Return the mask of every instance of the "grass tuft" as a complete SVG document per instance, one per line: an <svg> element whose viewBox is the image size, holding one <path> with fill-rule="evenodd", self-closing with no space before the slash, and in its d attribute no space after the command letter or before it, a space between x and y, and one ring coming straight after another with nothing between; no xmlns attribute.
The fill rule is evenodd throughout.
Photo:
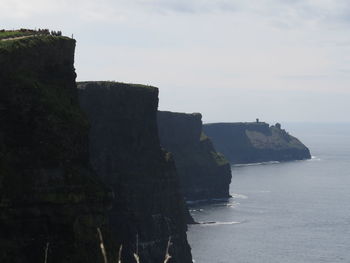
<svg viewBox="0 0 350 263"><path fill-rule="evenodd" d="M102 253L104 259L104 263L108 263L107 254L104 243L102 233L100 229L101 228L97 228L98 237L99 237L101 253ZM163 263L168 263L169 261L172 257L169 253L169 250L172 244L171 239L171 237L170 236L167 245L165 256ZM136 251L133 255L135 259L136 263L140 263L140 258L138 254L138 247L139 239L137 234L136 237ZM121 259L121 255L123 247L122 244L119 248L118 257L118 263L122 263Z"/></svg>
<svg viewBox="0 0 350 263"><path fill-rule="evenodd" d="M118 263L121 263L121 255L123 246L121 244L120 246L118 256Z"/></svg>
<svg viewBox="0 0 350 263"><path fill-rule="evenodd" d="M100 248L104 259L104 263L108 263L107 255L106 250L104 244L102 233L100 229L101 228L97 228L97 230L100 242Z"/></svg>
<svg viewBox="0 0 350 263"><path fill-rule="evenodd" d="M44 263L47 263L48 256L49 242L47 242L45 250L45 254Z"/></svg>

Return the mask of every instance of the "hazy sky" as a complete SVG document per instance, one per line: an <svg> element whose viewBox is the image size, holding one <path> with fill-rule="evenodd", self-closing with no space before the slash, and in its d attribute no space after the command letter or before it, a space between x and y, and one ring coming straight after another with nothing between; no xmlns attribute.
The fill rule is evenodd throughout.
<svg viewBox="0 0 350 263"><path fill-rule="evenodd" d="M77 39L76 62L78 80L111 80L154 85L160 88L160 109L185 112L201 112L205 122L222 121L249 121L258 118L269 121L319 121L350 122L350 0L148 0L0 0L0 26L9 29L23 27L62 30L65 35L73 35Z"/></svg>

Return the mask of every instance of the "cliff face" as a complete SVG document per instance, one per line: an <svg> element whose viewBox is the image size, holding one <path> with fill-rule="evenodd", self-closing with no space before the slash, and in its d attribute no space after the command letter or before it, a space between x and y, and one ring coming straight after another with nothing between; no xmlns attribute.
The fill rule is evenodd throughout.
<svg viewBox="0 0 350 263"><path fill-rule="evenodd" d="M218 198L225 198L229 197L229 185L231 181L231 172L230 165L223 155L216 152L211 141L202 131L202 127L201 114L191 114L167 112L160 111L158 114L158 125L161 144L165 149L173 153L177 171L179 175L181 184L185 197L189 200L196 200Z"/></svg>
<svg viewBox="0 0 350 263"><path fill-rule="evenodd" d="M280 128L280 125L270 126L266 123L261 122L259 123L216 123L204 125L204 131L213 141L215 147L227 157L231 163L248 163L272 161L283 161L309 159L311 158L309 149L296 138L288 134L285 130Z"/></svg>
<svg viewBox="0 0 350 263"><path fill-rule="evenodd" d="M105 211L112 195L99 181L90 167L88 157L88 122L80 110L75 82L74 57L75 41L64 37L39 36L9 41L0 41L0 197L0 262L20 263L25 262L44 262L45 253L49 262L103 262L97 236L97 227L104 229L106 221Z"/></svg>
<svg viewBox="0 0 350 263"><path fill-rule="evenodd" d="M163 262L169 237L173 244L170 248L169 252L172 258L169 262L186 263L192 262L190 248L187 242L184 200L179 191L178 179L171 154L161 151L157 129L158 89L153 87L109 82L84 82L78 84L81 107L85 110L91 124L90 143L90 157L92 165L103 180L114 189L116 197L110 217L112 228L119 245L123 244L123 263L134 262L132 253L138 251L141 263L156 263Z"/></svg>

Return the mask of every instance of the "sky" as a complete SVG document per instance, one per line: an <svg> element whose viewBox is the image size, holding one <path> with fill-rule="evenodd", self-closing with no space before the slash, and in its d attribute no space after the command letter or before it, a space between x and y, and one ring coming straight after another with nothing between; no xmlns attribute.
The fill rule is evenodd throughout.
<svg viewBox="0 0 350 263"><path fill-rule="evenodd" d="M48 28L61 31L77 40L75 65L79 80L109 80L158 86L160 93L159 110L186 112L202 112L204 122L254 121L256 117L265 122L350 122L350 0L140 0L0 0L0 26L6 29L27 28Z"/></svg>

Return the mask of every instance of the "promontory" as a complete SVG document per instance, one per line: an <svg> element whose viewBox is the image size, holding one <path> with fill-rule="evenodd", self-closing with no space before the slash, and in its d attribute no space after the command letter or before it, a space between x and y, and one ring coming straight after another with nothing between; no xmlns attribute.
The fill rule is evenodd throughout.
<svg viewBox="0 0 350 263"><path fill-rule="evenodd" d="M310 159L311 157L309 149L299 140L288 133L286 130L282 129L279 123L271 126L267 123L257 121L256 122L240 123L213 123L203 125L203 130L212 140L217 150L225 155L232 164L264 162L270 161L284 161Z"/></svg>

